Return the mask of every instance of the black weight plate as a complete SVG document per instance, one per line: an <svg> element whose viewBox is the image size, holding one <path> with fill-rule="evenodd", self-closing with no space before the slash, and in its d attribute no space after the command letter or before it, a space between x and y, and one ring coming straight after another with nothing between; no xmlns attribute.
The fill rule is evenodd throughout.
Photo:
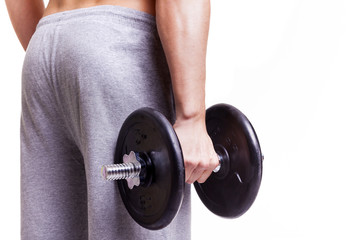
<svg viewBox="0 0 360 240"><path fill-rule="evenodd" d="M145 152L150 156L152 163L152 183L148 186L136 186L130 190L125 180L118 181L118 187L124 203L129 213L136 222L145 228L155 230L166 227L176 215L182 202L185 183L185 176L183 159L180 144L172 126L162 114L150 108L142 108L130 114L124 123L120 131L117 143L114 163L123 163L123 154L128 154L132 151L137 152Z"/></svg>
<svg viewBox="0 0 360 240"><path fill-rule="evenodd" d="M206 113L206 118L207 130L213 142L215 148L226 149L229 158L224 163L218 173L213 173L204 184L194 183L197 192L202 201L210 211L220 216L230 218L235 218L240 216L248 210L256 198L260 186L262 175L262 155L259 142L255 132L251 124L244 114L232 106L225 104L218 104L208 109Z"/></svg>

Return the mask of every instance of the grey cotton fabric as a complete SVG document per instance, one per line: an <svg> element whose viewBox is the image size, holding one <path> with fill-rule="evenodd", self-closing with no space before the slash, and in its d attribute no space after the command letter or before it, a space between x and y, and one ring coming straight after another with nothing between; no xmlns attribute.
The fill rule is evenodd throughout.
<svg viewBox="0 0 360 240"><path fill-rule="evenodd" d="M31 40L24 60L22 82L21 153L21 234L23 240L94 239L190 239L190 186L186 184L184 201L178 215L168 227L157 231L146 230L133 221L126 210L114 182L107 182L102 179L100 171L102 165L112 163L118 132L125 118L133 111L141 107L151 107L161 111L172 123L175 119L170 75L164 54L156 28L156 22L154 16L138 11L118 6L108 6L104 5L52 14L41 19Z"/></svg>

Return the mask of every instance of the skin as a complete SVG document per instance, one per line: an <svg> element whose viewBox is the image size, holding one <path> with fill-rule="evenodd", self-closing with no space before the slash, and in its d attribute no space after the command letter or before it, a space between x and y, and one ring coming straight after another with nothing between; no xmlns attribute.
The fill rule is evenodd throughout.
<svg viewBox="0 0 360 240"><path fill-rule="evenodd" d="M210 0L50 0L46 9L42 0L6 0L9 15L16 33L25 51L29 41L35 30L37 24L41 17L62 11L99 5L119 5L148 13L156 17L158 31L165 53L171 74L176 110L176 120L174 127L181 144L184 158L185 170L185 179L187 183L199 182L204 183L218 164L218 159L209 136L206 131L205 118L205 91L206 69L206 55L210 16Z"/></svg>

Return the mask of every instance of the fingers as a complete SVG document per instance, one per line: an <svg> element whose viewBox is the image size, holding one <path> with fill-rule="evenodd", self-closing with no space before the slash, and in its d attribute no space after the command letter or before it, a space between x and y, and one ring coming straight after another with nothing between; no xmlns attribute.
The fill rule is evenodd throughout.
<svg viewBox="0 0 360 240"><path fill-rule="evenodd" d="M212 154L210 157L204 158L200 160L184 160L185 166L185 179L187 183L191 184L197 181L201 183L205 182L212 173L213 170L217 167L219 163L218 158L216 154Z"/></svg>
<svg viewBox="0 0 360 240"><path fill-rule="evenodd" d="M209 178L213 171L213 168L212 170L204 171L200 178L199 177L196 181L200 183L203 183Z"/></svg>

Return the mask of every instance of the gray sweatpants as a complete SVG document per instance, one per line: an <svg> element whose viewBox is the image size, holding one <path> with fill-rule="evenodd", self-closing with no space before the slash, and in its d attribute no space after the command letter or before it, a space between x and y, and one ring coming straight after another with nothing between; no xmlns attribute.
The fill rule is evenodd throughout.
<svg viewBox="0 0 360 240"><path fill-rule="evenodd" d="M180 212L169 226L159 231L150 231L143 228L133 221L124 207L115 182L107 182L101 178L100 170L102 165L112 163L118 132L125 118L135 109L146 106L157 109L167 116L170 121L174 121L173 101L169 71L156 28L155 18L145 13L117 6L98 6L58 13L44 17L38 25L29 45L23 67L21 141L21 220L22 239L62 239L110 239L190 239L190 186L186 186L185 197Z"/></svg>

